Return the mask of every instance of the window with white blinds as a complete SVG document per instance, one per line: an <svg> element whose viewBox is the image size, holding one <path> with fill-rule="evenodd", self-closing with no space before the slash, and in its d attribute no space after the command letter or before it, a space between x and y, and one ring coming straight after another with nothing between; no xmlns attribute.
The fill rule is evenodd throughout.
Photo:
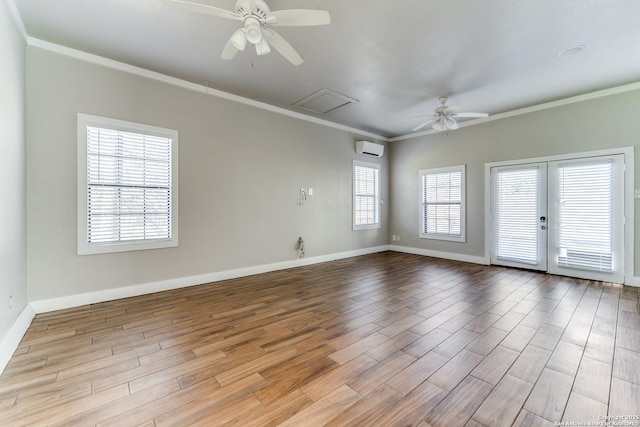
<svg viewBox="0 0 640 427"><path fill-rule="evenodd" d="M608 272L612 272L613 248L612 242L613 174L613 165L611 160L589 163L559 164L557 170L559 205L559 252L557 262L559 266L588 270Z"/></svg>
<svg viewBox="0 0 640 427"><path fill-rule="evenodd" d="M82 168L79 172L79 193L84 197L80 197L79 215L84 219L79 235L79 253L97 253L176 246L178 237L174 235L176 207L174 203L175 198L174 148L177 141L177 132L160 128L92 116L79 115L79 153L82 157Z"/></svg>
<svg viewBox="0 0 640 427"><path fill-rule="evenodd" d="M380 202L379 175L380 165L378 164L358 161L354 161L353 166L353 229L357 230L375 228L380 228L379 207Z"/></svg>
<svg viewBox="0 0 640 427"><path fill-rule="evenodd" d="M465 165L452 167L424 170L420 170L421 190L421 197L420 206L421 212L420 237L446 240L465 241Z"/></svg>
<svg viewBox="0 0 640 427"><path fill-rule="evenodd" d="M539 198L538 191L539 170L536 166L528 169L516 169L499 171L496 178L495 199L495 232L496 255L498 259L535 265L538 261L538 219L539 211L538 202Z"/></svg>

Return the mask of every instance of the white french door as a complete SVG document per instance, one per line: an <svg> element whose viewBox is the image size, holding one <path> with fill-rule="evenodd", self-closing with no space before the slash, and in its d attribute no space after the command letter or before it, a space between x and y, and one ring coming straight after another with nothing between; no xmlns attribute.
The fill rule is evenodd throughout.
<svg viewBox="0 0 640 427"><path fill-rule="evenodd" d="M567 275L584 278L622 283L624 278L624 155L610 156L549 163L549 217L555 219L550 223L549 247L549 273Z"/></svg>
<svg viewBox="0 0 640 427"><path fill-rule="evenodd" d="M547 271L547 232L546 227L547 205L547 162L540 163L491 168L492 220L493 243L490 261L494 264Z"/></svg>
<svg viewBox="0 0 640 427"><path fill-rule="evenodd" d="M496 167L491 167L491 263L501 265L533 269L568 276L622 283L624 279L624 155L603 156Z"/></svg>

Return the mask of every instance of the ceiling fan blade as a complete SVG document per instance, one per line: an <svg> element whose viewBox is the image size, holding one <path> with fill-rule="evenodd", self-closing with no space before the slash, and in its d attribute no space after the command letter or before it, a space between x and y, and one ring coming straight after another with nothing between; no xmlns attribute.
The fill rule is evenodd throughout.
<svg viewBox="0 0 640 427"><path fill-rule="evenodd" d="M281 36L276 32L270 29L266 29L262 32L267 38L271 46L275 49L284 57L294 65L299 65L303 63L303 60L293 47Z"/></svg>
<svg viewBox="0 0 640 427"><path fill-rule="evenodd" d="M452 114L451 117L470 118L485 118L489 116L489 114L487 113L481 113L467 112L464 112L460 113Z"/></svg>
<svg viewBox="0 0 640 427"><path fill-rule="evenodd" d="M453 104L455 105L450 105L445 107L443 111L446 115L454 114L460 111L461 109L462 108L458 105Z"/></svg>
<svg viewBox="0 0 640 427"><path fill-rule="evenodd" d="M330 16L328 12L323 10L293 9L287 10L273 11L270 13L270 17L275 17L276 21L271 24L275 26L311 26L326 25L330 24Z"/></svg>
<svg viewBox="0 0 640 427"><path fill-rule="evenodd" d="M413 129L411 130L414 132L419 130L435 122L437 122L438 119L437 118L433 118L419 125Z"/></svg>
<svg viewBox="0 0 640 427"><path fill-rule="evenodd" d="M181 0L164 0L175 6L194 12L206 14L220 17L230 19L238 20L242 20L242 18L238 17L234 12L212 6Z"/></svg>
<svg viewBox="0 0 640 427"><path fill-rule="evenodd" d="M227 60L233 59L238 52L244 50L247 41L245 32L243 27L234 32L226 44L221 54L221 58Z"/></svg>

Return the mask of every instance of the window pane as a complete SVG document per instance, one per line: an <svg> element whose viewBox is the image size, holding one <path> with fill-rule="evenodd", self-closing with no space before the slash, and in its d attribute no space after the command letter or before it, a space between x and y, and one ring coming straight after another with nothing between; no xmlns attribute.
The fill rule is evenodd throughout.
<svg viewBox="0 0 640 427"><path fill-rule="evenodd" d="M131 132L87 126L87 213L88 243L109 243L131 241L144 241L171 238L171 138L154 136Z"/></svg>
<svg viewBox="0 0 640 427"><path fill-rule="evenodd" d="M421 235L436 235L456 237L462 237L463 213L462 209L463 187L463 173L461 168L453 168L449 171L437 172L422 171L422 198L423 214Z"/></svg>
<svg viewBox="0 0 640 427"><path fill-rule="evenodd" d="M379 171L377 167L368 167L354 164L353 174L354 172L354 226L374 226L379 224L378 216L379 212L378 208L379 188L378 175Z"/></svg>
<svg viewBox="0 0 640 427"><path fill-rule="evenodd" d="M537 264L538 257L538 168L521 170L509 170L499 172L497 178L497 201L496 224L497 229L496 250L496 256L500 259L532 264Z"/></svg>
<svg viewBox="0 0 640 427"><path fill-rule="evenodd" d="M612 203L613 181L613 166L611 162L602 163L562 166L558 167L559 201L559 239L560 253L558 259L558 265L567 267L608 272L612 271Z"/></svg>

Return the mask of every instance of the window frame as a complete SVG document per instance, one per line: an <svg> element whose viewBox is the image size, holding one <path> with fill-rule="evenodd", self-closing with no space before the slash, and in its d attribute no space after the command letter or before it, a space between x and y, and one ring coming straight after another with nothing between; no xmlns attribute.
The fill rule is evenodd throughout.
<svg viewBox="0 0 640 427"><path fill-rule="evenodd" d="M352 191L353 195L352 200L353 204L352 209L352 219L353 231L373 229L379 229L381 226L381 221L380 214L381 216L380 202L381 198L380 193L380 172L381 168L379 163L366 162L358 160L353 160L352 175L352 183L353 187ZM375 214L374 212L376 223L360 224L356 224L356 205L357 207L356 199L359 195L356 192L356 168L358 167L374 169L376 171L375 176L376 176L374 202Z"/></svg>
<svg viewBox="0 0 640 427"><path fill-rule="evenodd" d="M78 188L77 196L78 204L77 209L78 237L77 248L78 255L86 255L177 247L178 241L178 131L160 127L81 113L77 113L77 182ZM170 218L170 239L154 239L130 241L118 241L95 243L89 243L88 220L88 152L87 127L95 127L169 138L171 139L171 160L170 164L171 172L170 191L171 195Z"/></svg>
<svg viewBox="0 0 640 427"><path fill-rule="evenodd" d="M440 240L459 242L466 242L466 165L458 165L454 166L436 168L424 169L419 171L419 229L419 238L427 239ZM425 176L449 173L458 172L461 174L461 190L460 213L460 235L455 234L433 233L426 232L425 227L425 209L426 205L424 188Z"/></svg>

